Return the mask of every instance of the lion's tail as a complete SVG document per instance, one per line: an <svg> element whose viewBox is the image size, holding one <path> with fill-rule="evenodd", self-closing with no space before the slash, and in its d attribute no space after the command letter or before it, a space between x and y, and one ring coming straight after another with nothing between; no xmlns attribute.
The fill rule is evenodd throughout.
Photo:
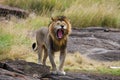
<svg viewBox="0 0 120 80"><path fill-rule="evenodd" d="M32 48L35 52L37 50L37 46L35 42L32 44Z"/></svg>

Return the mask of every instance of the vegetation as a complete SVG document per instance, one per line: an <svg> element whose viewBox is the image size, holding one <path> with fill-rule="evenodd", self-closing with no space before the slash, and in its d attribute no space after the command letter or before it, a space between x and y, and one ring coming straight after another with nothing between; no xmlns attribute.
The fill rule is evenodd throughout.
<svg viewBox="0 0 120 80"><path fill-rule="evenodd" d="M81 27L96 26L109 27L120 28L120 0L108 0L110 1L104 0L7 0L3 3L12 6L13 6L21 8L34 12L36 12L38 15L43 16L43 15L49 17L51 16L62 15L60 14L65 15L71 20L73 27Z"/></svg>
<svg viewBox="0 0 120 80"><path fill-rule="evenodd" d="M29 18L25 19L17 19L13 17L10 21L5 21L7 20L1 21L0 22L0 61L8 59L23 59L27 61L33 62L37 62L37 54L34 53L31 48L31 44L35 41L35 39L32 35L36 29L40 28L40 26L46 26L49 24L51 15L52 16L61 15L66 15L70 20L74 28L75 27L83 27L96 26L109 27L120 28L120 0L108 0L110 1L104 0L2 0L2 4L6 4L8 5L17 7L22 8L28 10L32 13L33 12L34 12L38 15L31 14ZM119 66L120 61L116 62L105 62L93 61L88 59L76 52L75 54L71 54L67 55L65 70L77 71L91 71L96 72L107 73L115 75L120 75L120 69L115 70L109 68L110 65L117 66ZM57 54L56 60L58 64L59 63L58 58L58 54ZM48 59L47 63L50 65Z"/></svg>

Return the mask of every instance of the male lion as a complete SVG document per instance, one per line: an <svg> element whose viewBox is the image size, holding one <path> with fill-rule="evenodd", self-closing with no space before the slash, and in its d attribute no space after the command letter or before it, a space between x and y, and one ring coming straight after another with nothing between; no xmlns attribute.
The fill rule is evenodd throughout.
<svg viewBox="0 0 120 80"><path fill-rule="evenodd" d="M34 50L37 42L37 48L36 48L38 52L38 63L41 63L42 57L42 52L44 49L44 55L42 64L43 63L45 66L46 64L46 59L48 55L49 57L49 59L52 66L52 72L51 72L52 74L65 75L65 73L63 69L63 67L66 55L67 40L69 33L70 35L71 29L71 25L68 19L64 16L58 16L54 18L51 18L52 22L49 24L48 28L46 27L44 27L37 31L36 36L36 42L35 44L34 42L32 46ZM58 69L57 71L56 65L54 61L54 54L56 51L60 51L60 64Z"/></svg>

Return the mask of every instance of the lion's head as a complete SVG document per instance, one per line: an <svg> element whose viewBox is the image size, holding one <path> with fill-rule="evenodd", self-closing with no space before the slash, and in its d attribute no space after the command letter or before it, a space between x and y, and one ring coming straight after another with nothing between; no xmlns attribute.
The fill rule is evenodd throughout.
<svg viewBox="0 0 120 80"><path fill-rule="evenodd" d="M49 26L49 32L50 36L54 39L53 40L57 41L62 44L64 40L66 40L68 35L70 34L71 30L71 25L68 19L64 16L58 16L54 18L52 17L51 19L52 21Z"/></svg>

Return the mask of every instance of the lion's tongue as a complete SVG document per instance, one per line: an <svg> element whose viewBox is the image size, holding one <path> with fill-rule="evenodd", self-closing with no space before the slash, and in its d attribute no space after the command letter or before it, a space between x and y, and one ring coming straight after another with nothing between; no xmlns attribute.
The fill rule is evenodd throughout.
<svg viewBox="0 0 120 80"><path fill-rule="evenodd" d="M58 30L58 38L62 38L63 34L62 35L62 30Z"/></svg>

